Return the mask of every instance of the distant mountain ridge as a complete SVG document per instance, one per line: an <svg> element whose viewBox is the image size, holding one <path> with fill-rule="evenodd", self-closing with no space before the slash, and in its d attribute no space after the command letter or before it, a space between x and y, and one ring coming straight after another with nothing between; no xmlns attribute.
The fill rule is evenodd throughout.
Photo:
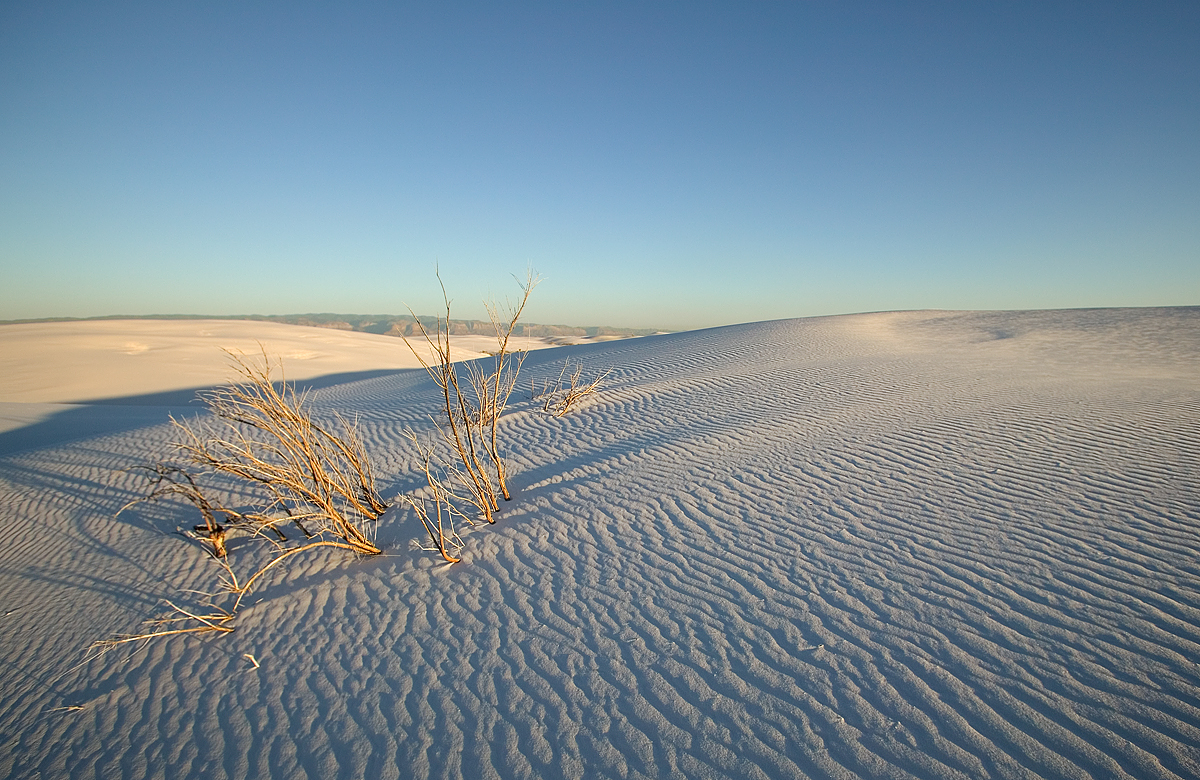
<svg viewBox="0 0 1200 780"><path fill-rule="evenodd" d="M417 319L427 327L436 322L434 316L389 315L370 315L323 313L278 315L110 315L91 317L59 317L0 321L0 325L29 323L127 319L144 320L202 320L207 319L259 321L371 333L398 337L420 335L416 325ZM585 327L518 323L513 335L535 338L603 340L651 335L663 331L602 326ZM451 320L451 335L491 335L493 331L491 322L475 320Z"/></svg>

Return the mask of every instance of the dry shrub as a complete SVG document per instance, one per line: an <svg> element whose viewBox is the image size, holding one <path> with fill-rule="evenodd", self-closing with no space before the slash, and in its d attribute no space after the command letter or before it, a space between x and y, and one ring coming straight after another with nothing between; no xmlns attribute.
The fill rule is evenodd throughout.
<svg viewBox="0 0 1200 780"><path fill-rule="evenodd" d="M257 489L262 499L257 511L249 514L221 510L238 522L277 532L279 523L291 522L310 539L319 537L363 555L381 552L363 530L365 523L377 519L387 507L376 490L373 470L355 424L335 413L336 430L313 419L305 395L283 380L278 387L272 382L270 361L264 350L260 365L238 354L229 353L241 382L201 394L214 419L172 420L180 437L179 448L189 461L203 471L229 475L245 481Z"/></svg>
<svg viewBox="0 0 1200 780"><path fill-rule="evenodd" d="M569 359L564 364L559 376L555 382L544 382L540 390L535 383L532 390L534 400L541 400L543 410L560 419L574 408L584 399L596 393L610 372L606 371L589 381L583 379L583 365L578 363L572 371Z"/></svg>
<svg viewBox="0 0 1200 780"><path fill-rule="evenodd" d="M264 350L260 362L229 352L239 383L200 394L213 416L187 420L172 419L184 464L159 464L144 468L152 480L147 494L125 506L171 496L180 497L197 507L205 522L193 529L211 543L210 553L222 568L221 591L208 597L214 613L200 614L168 603L175 615L157 622L155 631L97 643L101 649L125 642L187 632L229 631L242 599L264 574L292 556L321 547L337 548L368 556L379 553L367 526L387 508L376 489L374 473L355 424L336 414L334 427L315 420L305 395L283 380L277 387L271 376L271 361ZM266 561L239 577L227 548L227 532L236 527L271 545ZM214 475L231 476L255 496L250 509L225 503L217 490L203 487L201 481ZM291 544L279 526L289 523L301 531L304 539ZM233 598L228 607L212 606L221 595ZM170 627L182 621L186 627Z"/></svg>
<svg viewBox="0 0 1200 780"><path fill-rule="evenodd" d="M432 547L421 545L422 549L437 551L448 563L457 563L460 559L453 553L464 545L454 529L454 520L456 516L473 524L472 519L458 508L463 501L448 484L447 476L437 467L433 448L421 442L417 435L411 431L407 434L421 457L421 468L428 484L434 509L431 515L424 497L405 495L401 499L412 508L428 534ZM458 481L461 485L463 481L460 473Z"/></svg>
<svg viewBox="0 0 1200 780"><path fill-rule="evenodd" d="M429 361L407 337L406 343L440 390L443 417L438 428L461 468L452 471L468 494L466 499L489 523L494 522L494 512L499 508L498 497L512 498L507 483L507 471L498 434L498 424L515 387L525 354L510 350L509 341L533 289L540 280L530 269L524 282L519 282L523 294L516 303L510 302L503 311L494 303L486 304L497 341L490 372L478 362L468 364L465 369L465 381L461 380L451 354L450 343L451 330L450 301L439 275L445 308L445 318L438 316L432 334L413 313L417 327L432 356ZM451 501L455 494L447 491ZM436 491L431 477L430 487Z"/></svg>

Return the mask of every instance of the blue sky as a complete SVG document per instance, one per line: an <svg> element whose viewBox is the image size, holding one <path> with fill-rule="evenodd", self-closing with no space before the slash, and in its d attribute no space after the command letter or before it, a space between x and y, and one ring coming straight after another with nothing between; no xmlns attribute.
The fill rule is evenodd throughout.
<svg viewBox="0 0 1200 780"><path fill-rule="evenodd" d="M793 316L913 308L1026 308L1200 304L1200 3L1008 2L650 2L629 3L2 3L0 15L0 319L154 313L383 313L436 310L434 267L439 264L460 317L482 316L479 297L516 290L510 275L532 265L547 278L530 307L529 321L680 329Z"/></svg>

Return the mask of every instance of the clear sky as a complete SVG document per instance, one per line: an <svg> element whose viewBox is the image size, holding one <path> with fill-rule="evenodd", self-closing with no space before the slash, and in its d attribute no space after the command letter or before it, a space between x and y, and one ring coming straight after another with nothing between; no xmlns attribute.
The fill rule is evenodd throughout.
<svg viewBox="0 0 1200 780"><path fill-rule="evenodd" d="M510 275L531 264L545 276L526 319L537 322L679 329L794 316L909 308L1023 308L1200 304L1200 2L598 2L594 3L60 2L0 2L0 319L129 313L383 313L436 311L434 267L439 263L460 317L481 317L480 296L516 290Z"/></svg>

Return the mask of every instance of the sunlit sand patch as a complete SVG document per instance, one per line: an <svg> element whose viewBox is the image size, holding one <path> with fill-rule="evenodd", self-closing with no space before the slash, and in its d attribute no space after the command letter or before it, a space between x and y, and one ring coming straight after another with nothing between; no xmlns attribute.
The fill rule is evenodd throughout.
<svg viewBox="0 0 1200 780"><path fill-rule="evenodd" d="M375 334L245 320L104 320L94 321L31 323L0 326L0 402L71 403L135 396L213 386L230 380L229 357L221 350L250 355L265 352L274 360L283 360L286 377L297 380L363 371L413 369L421 366L403 339ZM455 360L479 359L496 346L494 338L472 335L450 337ZM555 345L544 339L514 338L510 347L519 350L544 349ZM421 355L429 355L427 345L413 341Z"/></svg>

